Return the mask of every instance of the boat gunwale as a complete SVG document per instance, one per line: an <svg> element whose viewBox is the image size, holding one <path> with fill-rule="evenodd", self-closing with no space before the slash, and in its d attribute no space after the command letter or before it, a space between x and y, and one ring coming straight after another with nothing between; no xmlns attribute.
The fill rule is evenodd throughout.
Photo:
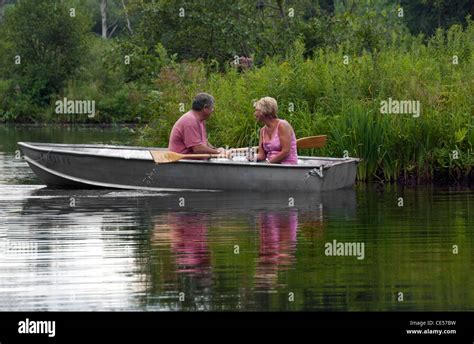
<svg viewBox="0 0 474 344"><path fill-rule="evenodd" d="M151 153L149 158L136 157L124 158L126 157L104 155L90 152L84 152L64 149L60 149L63 147L66 148L72 145L81 148L113 149L122 150L140 150L144 151L157 150L164 150L164 147L150 147L128 146L120 146L100 144L95 145L81 144L68 144L46 143L18 142L18 146L48 153L63 153L73 155L96 157L105 158L130 160L153 161ZM248 167L283 168L297 169L306 168L319 168L323 166L323 169L328 169L334 166L352 162L359 163L362 159L349 157L345 158L317 157L307 156L298 156L298 159L305 160L314 160L336 162L332 164L328 165L318 165L314 164L302 165L270 164L251 162L217 161L182 159L176 162L181 163L234 166ZM58 149L44 148L52 146L60 148Z"/></svg>
<svg viewBox="0 0 474 344"><path fill-rule="evenodd" d="M95 187L109 188L113 189L134 190L147 190L165 192L184 192L182 191L191 192L220 192L223 190L211 189L197 189L175 188L160 188L144 186L137 186L109 183L98 182L76 177L71 176L48 168L28 157L25 157L25 160L30 164L31 164L47 173L48 173L57 177L72 181L78 183Z"/></svg>

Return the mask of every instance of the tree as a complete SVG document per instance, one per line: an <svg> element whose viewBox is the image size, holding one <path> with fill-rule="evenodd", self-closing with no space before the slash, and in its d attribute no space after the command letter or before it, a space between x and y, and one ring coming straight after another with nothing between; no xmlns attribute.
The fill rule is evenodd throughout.
<svg viewBox="0 0 474 344"><path fill-rule="evenodd" d="M404 10L404 15L406 16L407 24L411 32L415 34L422 33L432 35L438 27L445 28L449 28L451 25L461 23L465 24L465 18L470 14L474 14L474 2L471 0L401 0L400 5Z"/></svg>
<svg viewBox="0 0 474 344"><path fill-rule="evenodd" d="M172 54L176 53L181 60L201 58L208 61L213 60L217 61L221 67L233 61L236 56L246 56L257 55L257 61L262 62L266 56L278 54L283 56L292 43L298 37L300 24L314 11L315 5L309 0L285 0L258 1L238 0L234 1L220 0L203 0L199 1L185 0L178 2L170 0L157 0L153 1L139 0L129 0L130 13L139 19L134 31L137 42L144 42L151 51L159 42Z"/></svg>
<svg viewBox="0 0 474 344"><path fill-rule="evenodd" d="M5 53L8 63L6 76L14 81L15 88L11 93L16 94L29 94L32 102L42 105L48 104L51 98L62 89L68 79L73 77L81 64L81 58L84 54L86 48L85 41L88 28L87 20L76 12L76 16L71 16L68 7L60 0L23 0L14 6L5 19L3 30L7 48Z"/></svg>
<svg viewBox="0 0 474 344"><path fill-rule="evenodd" d="M100 7L101 16L102 30L102 38L107 39L108 35L107 34L108 25L107 27L107 0L101 0Z"/></svg>
<svg viewBox="0 0 474 344"><path fill-rule="evenodd" d="M129 15L130 4L133 0L69 0L67 1L75 3L75 6L82 9L92 21L92 31L105 39L117 36L117 34L130 32L130 28L134 26L134 17Z"/></svg>
<svg viewBox="0 0 474 344"><path fill-rule="evenodd" d="M130 34L133 34L133 32L130 19L129 16L127 7L125 3L125 0L121 0L122 2L123 9L126 22L127 26L128 29Z"/></svg>
<svg viewBox="0 0 474 344"><path fill-rule="evenodd" d="M5 7L6 1L7 0L0 0L0 23L3 20Z"/></svg>
<svg viewBox="0 0 474 344"><path fill-rule="evenodd" d="M101 0L100 6L101 24L101 34L102 38L106 39L112 37L116 30L119 26L118 21L119 23L120 18L118 18L109 25L109 21L110 5L111 3L116 9L117 5L114 1L109 2L108 0ZM130 22L124 1L120 0L125 12L125 17L127 24L128 29L131 31L131 26Z"/></svg>

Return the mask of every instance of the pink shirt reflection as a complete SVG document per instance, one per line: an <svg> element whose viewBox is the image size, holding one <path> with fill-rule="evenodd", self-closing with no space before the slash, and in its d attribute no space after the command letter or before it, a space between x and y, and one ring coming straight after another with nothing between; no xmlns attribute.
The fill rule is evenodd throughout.
<svg viewBox="0 0 474 344"><path fill-rule="evenodd" d="M297 237L298 215L297 210L288 212L270 212L260 214L259 218L260 232L260 242L259 255L256 278L256 286L267 287L276 284L279 271L288 269L295 264L295 257Z"/></svg>
<svg viewBox="0 0 474 344"><path fill-rule="evenodd" d="M170 213L154 217L154 229L152 239L155 245L170 245L170 250L177 268L173 270L178 273L195 274L205 277L210 270L210 257L207 234L207 228L208 216L204 214L174 213Z"/></svg>
<svg viewBox="0 0 474 344"><path fill-rule="evenodd" d="M171 242L172 251L176 254L176 262L178 266L177 273L194 273L201 272L208 269L210 264L209 251L207 240L207 216L200 214L169 214L168 219L171 228L173 239Z"/></svg>

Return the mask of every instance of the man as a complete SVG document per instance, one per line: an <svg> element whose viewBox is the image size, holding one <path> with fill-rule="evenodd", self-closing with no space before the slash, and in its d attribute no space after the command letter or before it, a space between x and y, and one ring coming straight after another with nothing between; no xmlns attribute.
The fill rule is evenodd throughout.
<svg viewBox="0 0 474 344"><path fill-rule="evenodd" d="M207 142L206 121L210 117L214 110L214 98L210 95L206 93L200 93L195 96L192 105L192 109L180 117L171 130L168 149L174 152L184 154L218 154L225 153L224 149L221 148L217 149Z"/></svg>

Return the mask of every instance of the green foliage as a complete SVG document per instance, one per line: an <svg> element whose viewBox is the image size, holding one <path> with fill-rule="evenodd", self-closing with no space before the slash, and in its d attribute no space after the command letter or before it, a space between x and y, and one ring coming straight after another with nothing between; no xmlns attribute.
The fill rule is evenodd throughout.
<svg viewBox="0 0 474 344"><path fill-rule="evenodd" d="M109 41L104 42L103 38L95 37L88 37L87 42L88 50L84 57L84 61L77 76L69 80L63 92L56 98L61 99L65 97L69 99L92 100L96 101L96 115L92 120L83 115L74 116L68 115L55 115L54 119L58 121L89 122L138 122L142 120L143 114L146 110L144 107L145 103L145 94L148 86L131 82L125 83L123 71L110 66L110 58L114 48L114 44Z"/></svg>
<svg viewBox="0 0 474 344"><path fill-rule="evenodd" d="M469 13L474 14L474 8L471 0L419 0L415 1L411 0L401 0L400 5L404 10L404 15L406 18L407 25L412 33L416 34L421 33L430 35L434 33L438 27L445 29L457 23L461 23L466 24L465 19Z"/></svg>
<svg viewBox="0 0 474 344"><path fill-rule="evenodd" d="M340 156L346 151L363 159L358 173L359 179L391 180L416 177L431 179L448 171L448 178L461 178L472 173L474 154L473 110L474 106L473 59L474 25L466 16L474 8L468 8L467 1L424 0L393 2L386 0L303 0L235 1L109 0L109 26L119 25L113 39L102 39L86 32L99 33L101 29L99 3L94 0L10 0L0 26L0 119L4 121L144 122L140 140L145 144L166 146L171 126L181 114L181 103L188 110L195 92L206 91L216 96L216 113L207 125L211 142L218 145L244 146L257 144L258 125L253 118L253 100L269 95L278 99L280 111L279 115L292 123L298 137L324 133L330 136L325 149L303 153ZM58 115L54 113L54 101L64 98L96 100L96 115L92 120L84 116ZM380 101L389 99L421 101L423 115L416 119L408 115L385 115L380 113ZM232 64L236 56L253 57L252 68L237 68ZM133 28L133 34L125 26L128 17ZM76 8L76 17L70 17L69 8ZM21 65L14 64L16 55L21 56ZM427 35L413 36L410 31Z"/></svg>
<svg viewBox="0 0 474 344"><path fill-rule="evenodd" d="M134 51L127 44L132 42L146 51L152 51L159 42L172 54L176 54L179 61L200 58L209 61L217 61L222 70L237 56L252 56L257 65L262 64L267 56L285 56L296 39L301 38L307 48L306 57L313 49L328 46L333 47L345 42L348 51L377 50L387 41L391 41L394 35L399 37L405 30L403 21L397 17L396 6L388 1L356 2L350 1L346 4L338 2L336 13L332 13L335 8L333 1L322 1L315 3L308 0L301 1L281 0L256 2L241 0L231 2L223 0L215 1L207 0L199 2L193 1L180 1L159 0L155 1L133 1L132 13L139 18L136 33L133 37L122 42L123 50Z"/></svg>
<svg viewBox="0 0 474 344"><path fill-rule="evenodd" d="M80 63L85 49L84 45L87 23L79 14L74 18L69 15L69 9L60 1L38 0L25 0L16 4L6 17L2 30L5 41L3 68L6 77L10 78L12 87L9 91L10 105L15 104L9 111L13 111L16 116L30 115L27 104L43 106L49 104L51 98L63 88L68 78L74 75ZM25 105L17 105L18 102Z"/></svg>
<svg viewBox="0 0 474 344"><path fill-rule="evenodd" d="M105 65L106 68L119 73L124 82L139 82L144 85L150 86L158 76L161 68L175 62L176 58L175 54L170 56L162 44L158 43L149 49L139 36L135 36L127 40L117 40L114 44L112 49L107 52L105 59L107 61Z"/></svg>
<svg viewBox="0 0 474 344"><path fill-rule="evenodd" d="M179 1L160 0L154 1L136 2L132 8L134 13L140 16L136 34L131 40L139 43L142 48L148 51L152 51L156 44L161 43L171 54L175 54L180 61L200 58L206 61L217 61L222 71L233 61L235 56L242 56L253 57L258 64L262 63L267 56L279 55L283 57L294 40L303 33L309 38L314 31L307 27L306 20L311 16L315 15L315 5L308 1L277 1L260 3L246 0L241 0L229 2L225 0ZM129 48L124 41L124 49ZM323 13L317 12L324 18Z"/></svg>
<svg viewBox="0 0 474 344"><path fill-rule="evenodd" d="M122 0L108 0L107 3L107 17L108 31L109 35L112 33L111 37L123 36L128 34L122 1ZM68 0L74 2L75 7L79 9L90 17L90 20L92 24L92 32L99 36L102 34L102 28L100 8L100 0ZM127 6L130 1L128 0L123 0L123 1ZM132 16L132 25L135 24L134 18Z"/></svg>
<svg viewBox="0 0 474 344"><path fill-rule="evenodd" d="M359 180L396 180L400 178L406 181L415 179L430 180L439 175L449 178L462 178L471 173L474 160L473 147L473 114L474 65L471 51L474 46L474 26L471 22L465 30L455 27L442 34L442 41L435 35L426 45L417 39L405 40L405 47L401 52L398 43L387 44L376 54L367 51L349 56L349 64L343 64L344 48L316 50L313 58L305 58L303 41L296 41L283 62L279 58L267 59L262 67L241 73L233 68L224 73L210 73L207 78L203 63L180 64L163 70L155 84L160 96L151 106L152 121L143 131L142 140L143 144L166 145L171 126L179 116L178 103L184 103L189 109L192 96L199 91L209 92L216 97L216 111L207 125L211 143L221 146L243 146L256 145L258 138L258 126L253 117L253 100L266 96L275 97L279 103L279 116L288 120L293 126L298 137L322 134L329 135L328 146L319 151L301 152L329 156L341 156L345 153L362 158L358 174ZM421 115L417 119L410 114L381 114L381 101L391 99L421 101ZM463 56L458 64L452 64L452 52L460 48L459 56ZM455 160L454 151L460 156Z"/></svg>

